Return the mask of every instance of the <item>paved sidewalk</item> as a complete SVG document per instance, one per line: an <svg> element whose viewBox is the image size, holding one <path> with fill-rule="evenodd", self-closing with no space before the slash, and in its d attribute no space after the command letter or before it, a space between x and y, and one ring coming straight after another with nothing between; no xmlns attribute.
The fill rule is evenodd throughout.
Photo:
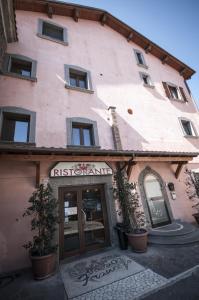
<svg viewBox="0 0 199 300"><path fill-rule="evenodd" d="M138 263L142 265L147 268L151 269L155 272L167 278L170 278L179 274L195 266L195 265L199 265L199 243L197 244L191 244L187 246L177 246L149 245L147 253L139 254L135 253L130 250L124 251L125 255L128 255Z"/></svg>
<svg viewBox="0 0 199 300"><path fill-rule="evenodd" d="M176 283L171 286L162 289L154 293L149 296L142 298L145 300L169 300L198 300L199 298L199 271L196 271L196 272L187 278L183 279Z"/></svg>
<svg viewBox="0 0 199 300"><path fill-rule="evenodd" d="M126 251L120 251L122 255L126 255L130 257L145 268L148 273L153 274L152 278L157 276L156 287L165 283L157 281L161 278L167 282L171 280L171 278L199 264L199 244L195 245L194 245L176 247L178 246L156 246L158 245L149 246L147 252L142 254L133 253L130 249ZM34 281L30 270L26 270L17 273L21 275L13 279L9 278L5 281L0 281L0 299L5 300L67 300L63 283L59 271L55 276L43 281ZM194 273L165 288L155 292L154 290L153 294L141 299L150 300L199 300L199 294L198 284L199 280L199 272L198 270ZM121 283L120 281L113 283L116 293L119 287L121 292L119 300L126 300L135 299L133 293L129 291L134 290L133 283L136 277L132 278L128 277ZM137 286L141 287L144 291L143 285L148 282L143 277L139 279L137 275ZM128 295L130 296L125 298L122 294L123 289L129 289ZM112 293L110 291L106 299L115 300ZM95 296L95 298L88 298L85 300L101 300L100 296ZM106 289L110 289L110 286L106 285Z"/></svg>

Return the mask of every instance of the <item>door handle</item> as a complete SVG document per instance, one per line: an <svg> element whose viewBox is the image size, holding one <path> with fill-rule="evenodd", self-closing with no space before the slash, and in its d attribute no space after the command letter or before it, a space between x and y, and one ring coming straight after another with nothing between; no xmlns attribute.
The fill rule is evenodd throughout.
<svg viewBox="0 0 199 300"><path fill-rule="evenodd" d="M86 222L86 214L82 208L81 211L83 214L83 226Z"/></svg>

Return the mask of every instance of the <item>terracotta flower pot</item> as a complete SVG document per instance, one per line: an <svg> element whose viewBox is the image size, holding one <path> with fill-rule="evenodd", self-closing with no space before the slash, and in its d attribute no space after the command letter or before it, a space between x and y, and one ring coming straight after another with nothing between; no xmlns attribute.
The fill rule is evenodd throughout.
<svg viewBox="0 0 199 300"><path fill-rule="evenodd" d="M128 240L131 247L134 252L142 253L147 251L147 248L148 234L147 230L143 229L138 233L128 233Z"/></svg>
<svg viewBox="0 0 199 300"><path fill-rule="evenodd" d="M56 265L56 254L54 253L51 254L43 256L31 256L33 274L35 279L37 280L41 280L49 277L55 273Z"/></svg>

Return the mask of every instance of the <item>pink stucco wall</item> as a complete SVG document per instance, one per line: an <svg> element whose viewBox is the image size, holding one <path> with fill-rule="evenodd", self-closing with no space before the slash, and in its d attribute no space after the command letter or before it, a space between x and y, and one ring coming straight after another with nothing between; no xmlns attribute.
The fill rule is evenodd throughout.
<svg viewBox="0 0 199 300"><path fill-rule="evenodd" d="M186 176L184 172L185 168L181 171L180 177L177 180L175 177L176 164L172 166L170 163L163 162L153 163L148 162L150 163L138 163L138 164L134 166L131 176L130 180L133 181L138 182L138 178L140 174L145 168L148 165L151 169L156 171L161 177L163 179L167 195L169 199L169 201L173 215L174 219L180 219L187 222L195 222L193 217L192 214L194 211L192 208L192 202L189 200L185 190L185 184ZM173 200L170 192L167 185L170 182L174 183L175 188L176 198L177 199ZM139 189L139 184L138 187Z"/></svg>
<svg viewBox="0 0 199 300"><path fill-rule="evenodd" d="M12 162L1 162L0 167L0 190L1 192L0 203L0 273L3 272L26 267L29 263L27 251L21 246L24 244L30 239L30 225L28 219L22 217L24 210L28 205L28 200L35 187L35 168L33 163Z"/></svg>
<svg viewBox="0 0 199 300"><path fill-rule="evenodd" d="M161 81L168 81L183 87L188 98L189 96L181 76L173 69L166 65L162 65L158 59L149 54L144 54L148 70L143 69L137 66L133 48L140 49L132 42L128 43L124 37L106 26L102 26L98 23L80 19L78 23L74 22L72 18L53 16L54 22L68 28L69 46L65 46L37 37L37 26L38 18L49 20L46 15L29 12L16 11L19 42L8 45L8 53L15 53L30 57L38 61L37 72L37 82L32 82L0 75L0 106L17 106L37 112L36 131L36 145L50 147L65 147L67 143L66 136L66 117L84 117L97 121L101 148L113 149L113 143L111 127L111 117L107 107L112 106L117 106L118 119L123 149L137 150L198 151L198 140L184 138L179 122L177 117L185 117L192 120L199 131L198 115L190 97L188 104L169 100L166 96ZM21 268L29 265L28 254L21 246L30 238L30 228L27 219L22 219L22 214L29 198L35 187L35 167L32 163L12 162L0 162L0 188L1 192L0 205L0 272ZM185 194L183 174L177 181L169 163L139 163L134 167L131 180L136 182L140 172L148 165L162 176L165 182L174 182L176 190L177 200L172 200L166 187L174 217L193 222L191 205ZM79 66L91 71L94 94L81 93L77 91L65 89L64 84L64 64L70 64ZM139 75L139 71L147 72L151 77L156 89L150 89L143 86ZM51 164L47 162L41 166L41 178L46 178ZM127 113L128 108L133 108L133 116ZM194 164L190 167L198 166Z"/></svg>
<svg viewBox="0 0 199 300"><path fill-rule="evenodd" d="M197 140L184 138L179 122L178 117L185 117L192 119L199 133L198 116L191 99L187 103L172 101L167 98L162 85L162 81L168 81L183 87L190 99L182 78L177 71L167 65L163 65L159 60L150 54L144 54L146 62L149 68L146 70L137 66L133 48L140 49L132 42L128 43L125 38L108 27L96 22L80 19L78 23L74 22L72 18L53 16L53 21L68 28L69 47L40 38L36 35L38 18L49 20L46 15L32 12L17 11L17 23L19 42L8 45L8 52L20 54L30 57L38 61L37 76L38 81L34 83L24 80L0 76L0 105L20 106L37 112L36 137L37 146L45 146L66 147L66 117L83 117L96 120L98 125L100 145L104 148L109 149L113 148L111 128L111 119L108 110L109 105L117 106L118 120L122 138L123 149L163 150L176 151L196 151L198 144ZM64 64L72 64L82 67L91 71L94 95L66 89L64 85ZM143 86L140 78L139 71L146 71L151 77L156 89L147 88ZM133 116L127 113L128 108L133 108Z"/></svg>

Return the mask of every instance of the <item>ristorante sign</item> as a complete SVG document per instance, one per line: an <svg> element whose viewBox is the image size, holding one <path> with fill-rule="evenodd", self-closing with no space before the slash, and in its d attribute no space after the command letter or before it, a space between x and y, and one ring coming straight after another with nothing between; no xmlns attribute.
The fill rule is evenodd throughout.
<svg viewBox="0 0 199 300"><path fill-rule="evenodd" d="M112 175L113 173L112 169L104 162L59 162L51 169L50 173L50 177L62 177L81 176L95 176Z"/></svg>

